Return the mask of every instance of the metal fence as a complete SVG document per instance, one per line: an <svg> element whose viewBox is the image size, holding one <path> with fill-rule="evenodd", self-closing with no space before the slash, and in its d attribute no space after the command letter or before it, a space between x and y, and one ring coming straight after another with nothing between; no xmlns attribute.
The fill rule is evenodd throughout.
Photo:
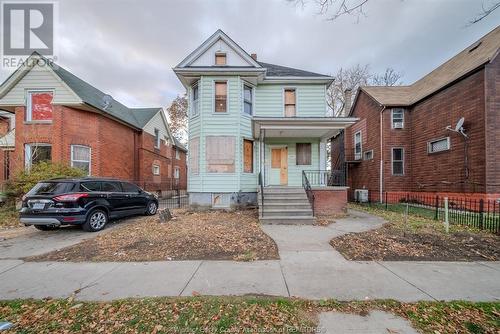
<svg viewBox="0 0 500 334"><path fill-rule="evenodd" d="M405 212L407 208L409 213L415 215L436 220L445 220L445 199L448 199L448 218L450 224L458 224L467 226L500 234L500 200L489 200L465 195L462 197L452 196L448 197L435 195L412 193L391 193L385 192L382 201L361 203L367 205L394 212Z"/></svg>
<svg viewBox="0 0 500 334"><path fill-rule="evenodd" d="M171 190L163 193L162 197L158 199L159 203L159 209L164 209L169 208L167 209L181 208L188 207L189 203L189 195L186 190L176 189L178 190Z"/></svg>

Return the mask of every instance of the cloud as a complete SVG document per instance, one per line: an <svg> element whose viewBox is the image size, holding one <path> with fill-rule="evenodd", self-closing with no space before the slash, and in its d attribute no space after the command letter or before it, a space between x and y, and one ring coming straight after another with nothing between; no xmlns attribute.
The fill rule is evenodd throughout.
<svg viewBox="0 0 500 334"><path fill-rule="evenodd" d="M370 0L365 7L366 17L360 17L358 24L353 16L345 16L331 22L318 15L313 1L306 2L303 8L285 0L179 0L175 1L89 0L60 1L58 38L59 46L59 64L86 81L129 106L168 106L176 95L184 93L184 89L171 69L215 31L219 27L250 53L256 52L260 60L322 73L333 73L341 67L369 63L373 71L382 71L389 66L403 72L405 83L411 83L437 66L495 27L500 20L500 10L477 24L466 27L468 20L481 10L481 3L463 0L447 1L415 0ZM4 80L10 74L1 70L0 79Z"/></svg>

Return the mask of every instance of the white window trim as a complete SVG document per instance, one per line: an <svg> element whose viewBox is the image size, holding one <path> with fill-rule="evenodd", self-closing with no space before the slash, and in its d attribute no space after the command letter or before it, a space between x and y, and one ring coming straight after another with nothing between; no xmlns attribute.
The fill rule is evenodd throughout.
<svg viewBox="0 0 500 334"><path fill-rule="evenodd" d="M360 130L354 133L354 160L362 160L363 156L362 143L362 131ZM356 158L356 153L357 155L356 148L356 137L359 134L360 141L359 139L360 147L359 158Z"/></svg>
<svg viewBox="0 0 500 334"><path fill-rule="evenodd" d="M191 116L192 118L197 117L200 113L200 87L199 82L197 82L191 86ZM197 88L198 90L198 99L196 100L194 100L194 89ZM196 113L194 113L194 108L195 104L197 106L196 111Z"/></svg>
<svg viewBox="0 0 500 334"><path fill-rule="evenodd" d="M374 158L374 150L372 150L374 149L363 152L363 160L373 160ZM366 154L369 153L371 154L371 157L370 158L366 158Z"/></svg>
<svg viewBox="0 0 500 334"><path fill-rule="evenodd" d="M92 175L91 174L91 158L92 150L90 146L82 145L75 144L70 146L70 151L71 167L74 167L74 162L84 162L89 164L88 176ZM89 159L88 161L82 160L77 160L73 159L74 149L76 147L81 147L88 148L89 150Z"/></svg>
<svg viewBox="0 0 500 334"><path fill-rule="evenodd" d="M155 128L154 129L154 137L155 141L154 148L159 149L160 149L161 145L161 133L159 129ZM155 134L158 133L158 136Z"/></svg>
<svg viewBox="0 0 500 334"><path fill-rule="evenodd" d="M175 158L178 160L180 160L180 150L177 148L175 148Z"/></svg>
<svg viewBox="0 0 500 334"><path fill-rule="evenodd" d="M48 143L26 143L25 145L24 143L25 159L25 169L28 170L31 168L31 162L32 150L32 146L45 146L52 147L52 145Z"/></svg>
<svg viewBox="0 0 500 334"><path fill-rule="evenodd" d="M219 114L225 115L229 113L229 81L227 80L213 80L212 83L212 114L218 115ZM215 109L216 92L215 89L216 83L226 83L226 111L224 112L216 112Z"/></svg>
<svg viewBox="0 0 500 334"><path fill-rule="evenodd" d="M39 88L41 89L30 89L26 90L25 98L26 106L24 121L27 122L34 123L32 122L39 123L51 123L53 119L49 120L32 120L32 109L31 94L34 93L51 93L52 95L53 100L54 100L55 94L55 89L43 89Z"/></svg>
<svg viewBox="0 0 500 334"><path fill-rule="evenodd" d="M404 129L405 119L405 110L402 108L392 108L391 111L391 128L394 129ZM402 117L402 122L401 120L402 126L401 128L395 128L394 125L394 112L397 111L401 111Z"/></svg>
<svg viewBox="0 0 500 334"><path fill-rule="evenodd" d="M153 164L152 167L152 174L157 176L158 175L162 174L161 173L160 165L156 164ZM155 170L157 167L158 172L156 174Z"/></svg>
<svg viewBox="0 0 500 334"><path fill-rule="evenodd" d="M451 148L451 142L450 137L444 137L442 138L431 140L427 143L427 150L428 154L432 154L449 151ZM444 140L448 141L447 142L447 148L442 150L437 151L433 151L431 150L432 144Z"/></svg>
<svg viewBox="0 0 500 334"><path fill-rule="evenodd" d="M294 90L295 92L295 116L293 117L298 117L299 115L298 104L299 106L298 92L298 88L295 86L287 86L282 88L282 116L288 118L294 118L292 117L286 117L285 114L285 91L288 90Z"/></svg>
<svg viewBox="0 0 500 334"><path fill-rule="evenodd" d="M242 114L247 117L253 117L254 115L255 95L255 87L249 83L243 82L242 93ZM244 90L245 92L245 87L246 87L250 88L251 92L251 113L249 114L248 115L245 111L245 97Z"/></svg>
<svg viewBox="0 0 500 334"><path fill-rule="evenodd" d="M391 150L391 175L396 176L404 176L405 174L405 151L403 147L392 147ZM397 160L397 162L401 161L402 163L402 173L400 174L395 174L394 171L394 150L397 149L401 149L402 151L402 160Z"/></svg>
<svg viewBox="0 0 500 334"><path fill-rule="evenodd" d="M180 168L178 167L174 167L174 179L180 179Z"/></svg>

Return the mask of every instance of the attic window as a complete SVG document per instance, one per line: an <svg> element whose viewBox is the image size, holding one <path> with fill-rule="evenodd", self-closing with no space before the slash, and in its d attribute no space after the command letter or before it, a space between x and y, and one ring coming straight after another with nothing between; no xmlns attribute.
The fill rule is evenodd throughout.
<svg viewBox="0 0 500 334"><path fill-rule="evenodd" d="M215 65L220 66L226 65L226 54L224 53L216 53L215 56Z"/></svg>
<svg viewBox="0 0 500 334"><path fill-rule="evenodd" d="M472 46L468 51L469 53L472 52L478 48L482 43L482 41L479 41L479 42Z"/></svg>

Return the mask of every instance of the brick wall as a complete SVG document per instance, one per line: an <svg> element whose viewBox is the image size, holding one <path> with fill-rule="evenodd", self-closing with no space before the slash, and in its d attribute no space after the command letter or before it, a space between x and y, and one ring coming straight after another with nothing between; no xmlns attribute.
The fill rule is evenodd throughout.
<svg viewBox="0 0 500 334"><path fill-rule="evenodd" d="M498 55L491 63L486 66L485 77L486 109L485 120L486 164L485 169L487 186L486 191L490 193L500 193L500 112L500 58Z"/></svg>
<svg viewBox="0 0 500 334"><path fill-rule="evenodd" d="M347 189L343 188L336 189L324 188L325 189L317 188L313 188L313 193L315 198L314 205L315 215L332 215L345 213L347 208Z"/></svg>
<svg viewBox="0 0 500 334"><path fill-rule="evenodd" d="M361 120L346 130L345 145L347 160L354 160L354 132L361 130L363 135L363 152L374 149L373 160L364 160L349 164L348 174L349 196L352 196L354 189L369 189L370 200L378 200L380 160L380 117L382 117L383 131L382 135L383 149L383 190L391 192L413 192L487 193L499 193L500 181L500 161L497 157L500 150L500 100L498 92L500 79L500 61L496 60L484 70L480 70L449 87L429 97L413 106L405 112L404 129L391 129L391 108L386 108L380 116L381 107L365 93L361 91L352 116ZM464 141L462 136L445 129L449 124L453 127L461 117L465 117L464 127L469 137L468 144L468 164L470 177L466 183L464 167ZM392 175L392 167L391 156L393 147L403 147L405 153L404 176ZM451 142L451 150L431 154L427 152L428 141L449 137ZM487 94L486 102L487 113L485 118L485 90ZM499 184L486 188L484 183Z"/></svg>

